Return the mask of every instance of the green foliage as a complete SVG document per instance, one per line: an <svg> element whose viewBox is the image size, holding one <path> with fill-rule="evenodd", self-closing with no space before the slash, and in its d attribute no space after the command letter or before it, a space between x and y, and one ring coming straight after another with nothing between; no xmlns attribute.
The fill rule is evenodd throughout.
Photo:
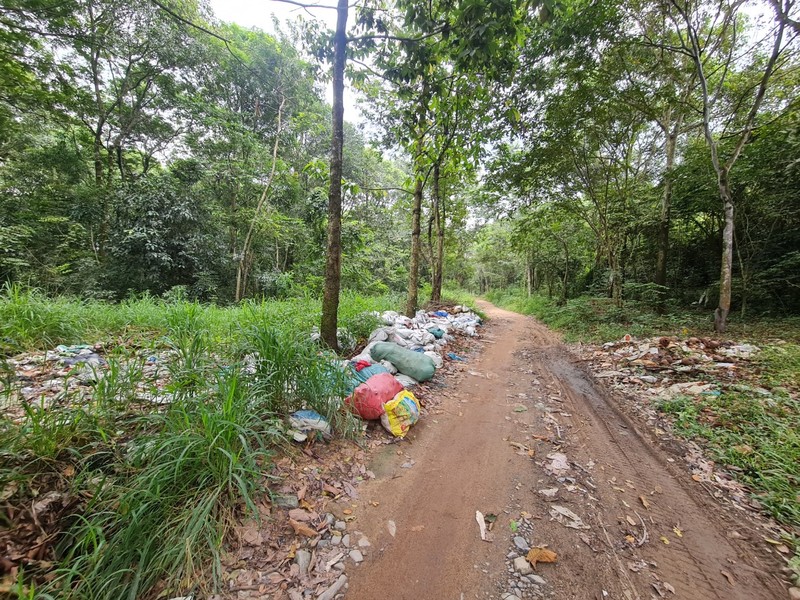
<svg viewBox="0 0 800 600"><path fill-rule="evenodd" d="M276 421L254 401L255 389L245 381L235 368L217 373L206 393L186 397L172 405L164 415L155 414L148 419L157 433L141 437L129 445L125 466L125 482L117 485L101 485L89 509L69 532L61 546L63 564L49 588L67 598L135 598L143 596L158 582L165 582L170 589L214 589L220 580L221 571L219 551L227 528L231 525L237 507L242 506L253 516L257 516L254 497L262 478L262 469L269 456L267 444L274 443L279 431Z"/></svg>
<svg viewBox="0 0 800 600"><path fill-rule="evenodd" d="M766 394L738 392L734 389L726 390L719 396L701 396L697 400L681 396L662 402L658 408L674 417L676 430L684 436L701 439L722 467L733 471L736 478L750 487L756 498L772 516L780 522L795 526L800 525L800 504L796 496L800 477L800 403L787 393Z"/></svg>

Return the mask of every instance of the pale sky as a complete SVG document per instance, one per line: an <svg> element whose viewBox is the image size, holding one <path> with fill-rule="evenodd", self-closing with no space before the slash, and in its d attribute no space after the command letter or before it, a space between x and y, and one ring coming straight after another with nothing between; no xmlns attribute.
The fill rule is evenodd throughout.
<svg viewBox="0 0 800 600"><path fill-rule="evenodd" d="M215 15L219 19L226 22L232 22L247 28L257 28L269 33L275 33L273 25L273 13L281 24L290 21L316 19L325 23L329 29L334 30L336 23L336 10L316 8L304 9L300 7L273 0L262 0L255 2L251 0L209 0L209 4ZM346 83L344 102L345 114L345 120L355 124L364 124L364 117L356 104L355 91ZM326 100L332 104L332 85L329 81L326 85ZM336 6L334 1L329 2L313 0L308 3Z"/></svg>

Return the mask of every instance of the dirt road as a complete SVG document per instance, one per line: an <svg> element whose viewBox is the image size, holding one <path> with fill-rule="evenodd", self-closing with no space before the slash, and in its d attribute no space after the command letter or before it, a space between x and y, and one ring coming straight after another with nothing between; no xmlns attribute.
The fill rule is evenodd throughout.
<svg viewBox="0 0 800 600"><path fill-rule="evenodd" d="M759 558L754 533L745 522L721 508L679 463L654 447L616 407L553 334L532 319L482 304L492 321L484 330L485 350L464 366L463 378L452 385L447 396L403 442L385 447L372 461L376 479L361 487L356 526L371 542L366 562L350 570L347 600L459 600L472 598L641 599L660 598L756 600L787 597L785 589ZM558 555L556 564L538 564L534 573L524 577L513 569L513 558L524 555L526 546L545 545ZM496 515L489 542L480 540L476 511Z"/></svg>

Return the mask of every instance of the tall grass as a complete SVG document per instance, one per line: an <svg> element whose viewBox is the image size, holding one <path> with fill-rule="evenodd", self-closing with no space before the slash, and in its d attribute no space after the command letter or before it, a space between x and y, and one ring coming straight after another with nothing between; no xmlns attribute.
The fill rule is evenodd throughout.
<svg viewBox="0 0 800 600"><path fill-rule="evenodd" d="M147 416L153 433L130 442L115 485L100 484L86 512L72 527L61 546L62 560L56 577L46 591L63 598L102 600L144 598L157 584L173 591L212 590L220 578L221 570L219 553L226 531L240 510L257 517L254 497L261 484L270 454L269 448L281 431L276 415L265 414L255 399L256 390L236 368L216 373L213 388L199 394L185 395L164 413Z"/></svg>
<svg viewBox="0 0 800 600"><path fill-rule="evenodd" d="M220 584L220 552L230 525L245 512L257 518L256 497L266 489L265 479L272 453L285 444L286 419L292 411L307 407L325 416L339 435L352 436L360 429L354 417L341 406L347 379L338 357L312 342L309 333L320 317L320 302L309 298L276 302L250 302L227 308L146 297L117 304L61 298L49 299L33 290L8 285L0 293L0 354L91 341L111 341L104 368L98 367L92 390L67 386L48 408L18 399L11 367L0 369L2 402L23 402L24 417L17 421L4 417L0 423L0 483L19 481L18 490L9 501L29 505L41 481L57 481L67 496L84 499L62 523L54 571L46 578L21 570L19 597L103 600L208 592ZM399 307L398 297L365 298L345 292L340 307L340 325L363 338L378 324L376 318L365 313ZM146 354L161 349L168 389L157 391L145 374ZM142 402L142 393L169 392L169 405Z"/></svg>
<svg viewBox="0 0 800 600"><path fill-rule="evenodd" d="M148 296L127 300L117 304L94 300L81 300L63 297L49 298L39 291L8 284L0 290L0 356L27 350L45 350L59 344L85 343L100 340L142 341L170 334L181 320L191 319L193 327L202 329L208 337L209 344L215 351L222 352L240 339L241 333L252 323L268 320L299 331L308 332L321 321L321 302L307 297L277 301L246 301L239 306L225 307L181 301L168 301ZM359 338L366 338L376 323L366 313L395 309L403 303L398 295L367 297L345 291L340 298L339 324Z"/></svg>

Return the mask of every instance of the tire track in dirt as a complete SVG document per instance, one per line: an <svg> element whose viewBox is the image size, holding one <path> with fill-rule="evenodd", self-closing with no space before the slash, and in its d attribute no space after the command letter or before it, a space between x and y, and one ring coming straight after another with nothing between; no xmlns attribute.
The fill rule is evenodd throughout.
<svg viewBox="0 0 800 600"><path fill-rule="evenodd" d="M735 524L688 474L653 447L549 330L531 319L483 304L492 319L484 333L485 351L465 366L463 375L440 406L427 415L406 441L389 445L375 455L372 467L378 478L362 486L355 525L373 542L368 560L350 573L349 600L500 598L516 580L507 570L512 534L507 525L523 511L531 515L533 544L546 544L560 555L557 563L537 569L548 585L515 590L524 597L645 599L667 597L703 600L755 600L786 597L784 590L746 541L728 539L724 533ZM550 517L553 504L568 507L591 528L584 531L571 530ZM474 511L495 512L499 516L492 544L480 541ZM559 481L542 469L553 451L567 454L571 470ZM519 440L536 453L534 459L516 454L509 441ZM538 492L543 488L560 488L557 496L549 502ZM416 462L410 470L400 467L412 457ZM388 521L395 522L395 537L389 533Z"/></svg>

